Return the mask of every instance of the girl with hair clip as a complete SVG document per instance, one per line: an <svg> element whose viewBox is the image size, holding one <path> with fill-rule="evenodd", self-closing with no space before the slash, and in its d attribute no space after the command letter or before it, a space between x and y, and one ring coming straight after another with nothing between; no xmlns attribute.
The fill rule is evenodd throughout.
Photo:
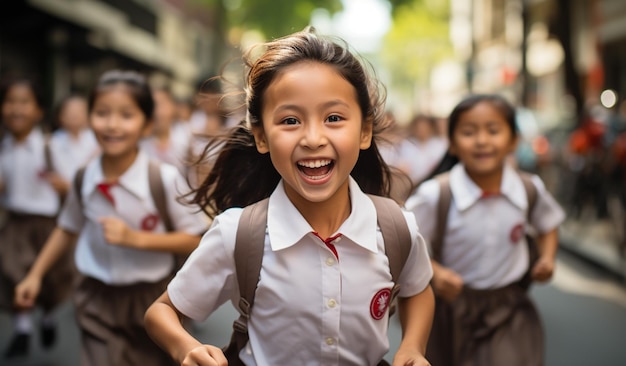
<svg viewBox="0 0 626 366"><path fill-rule="evenodd" d="M16 285L25 275L33 263L55 225L55 220L59 210L63 189L57 182L56 174L53 169L61 163L60 156L48 145L48 138L41 127L44 116L44 102L40 86L31 78L16 77L7 80L3 83L0 93L2 120L6 133L0 144L0 201L8 214L0 232L0 307L12 315L14 323L14 336L4 354L6 358L26 356L29 352L31 336L33 332L33 317L31 309L20 309L13 306L13 293ZM75 273L70 256L65 254L53 267L51 272L42 279L43 289L35 304L43 309L39 330L40 340L44 349L52 348L56 338L56 323L54 311L69 295L67 284L73 281Z"/></svg>
<svg viewBox="0 0 626 366"><path fill-rule="evenodd" d="M76 265L81 277L74 294L75 309L81 336L81 365L111 366L154 365L171 365L171 359L152 342L144 329L143 316L149 305L163 292L175 269L174 254L188 254L198 245L201 235L207 228L206 220L194 209L179 202L177 197L187 186L185 180L175 167L164 163L154 163L139 147L139 141L152 120L154 103L149 86L140 74L130 71L111 70L103 74L88 99L89 121L101 149L101 155L87 164L80 179L76 178L69 192L55 228L26 276L16 287L14 300L17 307L26 309L32 306L40 291L42 277L51 270L58 258L73 250ZM161 178L163 211L152 192L151 176Z"/></svg>
<svg viewBox="0 0 626 366"><path fill-rule="evenodd" d="M252 60L253 49L246 54L247 66L246 93L247 121L233 130L209 175L195 193L194 201L217 215L197 249L170 283L167 290L146 312L146 326L151 337L181 365L341 365L378 365L388 351L388 304L376 294L393 286L372 199L364 193L389 195L389 170L379 155L375 140L382 128L384 99L361 63L345 46L317 35L309 29L267 43L261 55ZM269 197L262 264L255 298L248 324L249 340L240 351L227 359L221 348L200 343L181 326L181 318L204 319L230 298L234 305L239 294L234 248L242 208ZM392 365L429 365L424 356L434 305L429 283L432 271L425 245L410 214L406 211L402 216L410 231L410 254L399 277L400 288L398 308L403 331L403 339Z"/></svg>
<svg viewBox="0 0 626 366"><path fill-rule="evenodd" d="M547 190L538 176L516 171L510 160L518 139L514 108L503 97L496 95L472 95L460 102L449 116L449 151L431 177L419 185L417 190L406 202L406 208L414 213L422 233L430 246L434 273L432 283L437 298L435 316L427 354L433 364L444 366L490 366L509 365L530 366L543 365L543 331L538 313L527 292L530 281L546 282L552 277L558 245L558 227L564 219L564 212ZM526 233L534 229L536 241L529 241Z"/></svg>

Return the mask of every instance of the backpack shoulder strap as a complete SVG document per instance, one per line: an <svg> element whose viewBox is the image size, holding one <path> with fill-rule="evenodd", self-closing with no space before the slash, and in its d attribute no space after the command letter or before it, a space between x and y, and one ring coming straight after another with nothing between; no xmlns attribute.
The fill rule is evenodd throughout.
<svg viewBox="0 0 626 366"><path fill-rule="evenodd" d="M532 175L528 173L520 171L519 174L524 186L527 196L528 202L528 206L527 215L529 222L533 210L534 210L535 205L538 198L538 194L537 189L532 180Z"/></svg>
<svg viewBox="0 0 626 366"><path fill-rule="evenodd" d="M166 231L170 232L174 230L174 227L167 209L167 204L164 187L161 175L160 164L154 160L150 160L148 167L148 174L150 193L158 212L159 216L163 221Z"/></svg>
<svg viewBox="0 0 626 366"><path fill-rule="evenodd" d="M233 331L230 343L224 350L230 364L237 365L241 364L238 355L240 350L244 348L248 341L248 335L247 328L251 310L254 302L255 292L258 284L263 258L269 198L267 198L244 208L238 224L234 253L235 267L240 294L239 303L240 316L233 324Z"/></svg>
<svg viewBox="0 0 626 366"><path fill-rule="evenodd" d="M49 172L53 172L54 171L54 167L50 143L50 137L46 135L45 139L44 148L44 154L46 170Z"/></svg>
<svg viewBox="0 0 626 366"><path fill-rule="evenodd" d="M436 214L436 224L434 236L431 241L433 259L437 261L441 261L441 255L447 222L449 210L452 199L452 193L450 185L449 173L444 173L434 178L439 182L440 192Z"/></svg>
<svg viewBox="0 0 626 366"><path fill-rule="evenodd" d="M86 168L85 165L77 170L74 176L73 182L73 186L78 202L82 209L83 204L82 189L82 187L83 181Z"/></svg>
<svg viewBox="0 0 626 366"><path fill-rule="evenodd" d="M378 224L382 232L385 248L385 252L388 258L393 282L397 284L403 268L410 253L411 245L411 238L409 229L406 223L406 220L399 205L392 199L374 195L368 195L372 200L376 208Z"/></svg>

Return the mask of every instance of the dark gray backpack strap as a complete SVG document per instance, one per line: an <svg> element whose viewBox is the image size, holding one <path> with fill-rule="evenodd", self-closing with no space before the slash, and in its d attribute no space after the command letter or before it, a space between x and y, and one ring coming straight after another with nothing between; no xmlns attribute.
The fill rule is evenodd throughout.
<svg viewBox="0 0 626 366"><path fill-rule="evenodd" d="M150 193L158 212L159 216L168 232L174 231L174 227L167 209L167 202L160 169L160 164L154 160L150 160L148 166L148 176Z"/></svg>
<svg viewBox="0 0 626 366"><path fill-rule="evenodd" d="M536 187L532 181L532 175L528 173L524 172L519 172L520 177L523 183L527 196L528 202L528 206L527 217L529 222L538 198L538 193Z"/></svg>
<svg viewBox="0 0 626 366"><path fill-rule="evenodd" d="M238 224L234 255L237 278L240 294L239 304L240 316L233 324L233 332L230 343L224 351L230 365L243 365L239 358L239 351L244 348L248 341L248 321L253 303L261 269L265 243L265 237L269 200L268 198L244 208Z"/></svg>
<svg viewBox="0 0 626 366"><path fill-rule="evenodd" d="M402 210L394 200L379 196L369 195L373 202L376 208L378 224L381 230L385 247L385 252L388 258L393 282L397 284L400 275L410 253L411 245L411 236L404 216Z"/></svg>
<svg viewBox="0 0 626 366"><path fill-rule="evenodd" d="M77 199L82 211L83 205L82 190L82 186L86 167L84 166L77 170L74 176L73 182L73 186Z"/></svg>
<svg viewBox="0 0 626 366"><path fill-rule="evenodd" d="M48 172L53 172L55 171L53 161L50 143L50 138L48 137L47 136L44 145L44 154L46 170Z"/></svg>
<svg viewBox="0 0 626 366"><path fill-rule="evenodd" d="M528 247L529 262L529 266L526 272L519 282L521 287L528 290L533 281L531 273L534 264L538 259L540 255L537 243L536 238L527 232L525 235ZM532 213L536 205L538 197L537 189L532 180L532 174L520 171L518 172L524 186L526 193L528 202L527 215L527 223L530 225Z"/></svg>
<svg viewBox="0 0 626 366"><path fill-rule="evenodd" d="M432 255L432 259L439 262L441 261L442 250L447 224L449 210L452 199L452 193L450 185L449 172L438 175L435 179L439 182L440 192L436 214L436 225L434 235L431 241Z"/></svg>

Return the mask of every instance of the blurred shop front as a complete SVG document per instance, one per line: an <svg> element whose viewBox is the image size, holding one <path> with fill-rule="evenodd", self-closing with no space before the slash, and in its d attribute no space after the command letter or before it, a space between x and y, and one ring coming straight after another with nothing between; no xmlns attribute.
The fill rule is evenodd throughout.
<svg viewBox="0 0 626 366"><path fill-rule="evenodd" d="M215 63L212 50L214 35L212 14L206 9L190 9L184 1L168 0L140 1L130 0L22 0L0 2L0 76L25 75L35 78L44 86L48 104L52 105L70 92L86 93L94 84L101 73L112 68L132 69L143 73L150 78L169 85L177 96L191 96L199 79L209 74Z"/></svg>

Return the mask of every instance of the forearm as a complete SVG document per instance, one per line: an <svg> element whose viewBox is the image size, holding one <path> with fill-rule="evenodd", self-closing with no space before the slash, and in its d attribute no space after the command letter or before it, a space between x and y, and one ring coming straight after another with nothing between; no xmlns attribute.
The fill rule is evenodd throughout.
<svg viewBox="0 0 626 366"><path fill-rule="evenodd" d="M434 312L434 306L435 302L432 290L429 284L424 291L414 296L407 298L398 298L398 304L399 314L403 335L400 348L408 347L417 349L420 354L424 355L426 350L426 346L431 329Z"/></svg>
<svg viewBox="0 0 626 366"><path fill-rule="evenodd" d="M193 349L201 345L201 343L188 333L181 324L181 315L176 311L168 297L166 292L150 306L146 312L145 317L145 328L151 339L170 355L179 364L181 364L188 352Z"/></svg>
<svg viewBox="0 0 626 366"><path fill-rule="evenodd" d="M199 235L192 235L182 232L160 233L155 233L144 231L134 231L130 237L130 246L145 250L162 251L177 254L190 254L198 245L201 238Z"/></svg>
<svg viewBox="0 0 626 366"><path fill-rule="evenodd" d="M29 276L35 276L42 278L60 257L73 247L77 237L77 235L58 227L56 227L52 232L28 273Z"/></svg>
<svg viewBox="0 0 626 366"><path fill-rule="evenodd" d="M540 235L537 241L539 254L543 257L550 258L553 260L556 258L556 254L558 250L558 228L544 234Z"/></svg>

